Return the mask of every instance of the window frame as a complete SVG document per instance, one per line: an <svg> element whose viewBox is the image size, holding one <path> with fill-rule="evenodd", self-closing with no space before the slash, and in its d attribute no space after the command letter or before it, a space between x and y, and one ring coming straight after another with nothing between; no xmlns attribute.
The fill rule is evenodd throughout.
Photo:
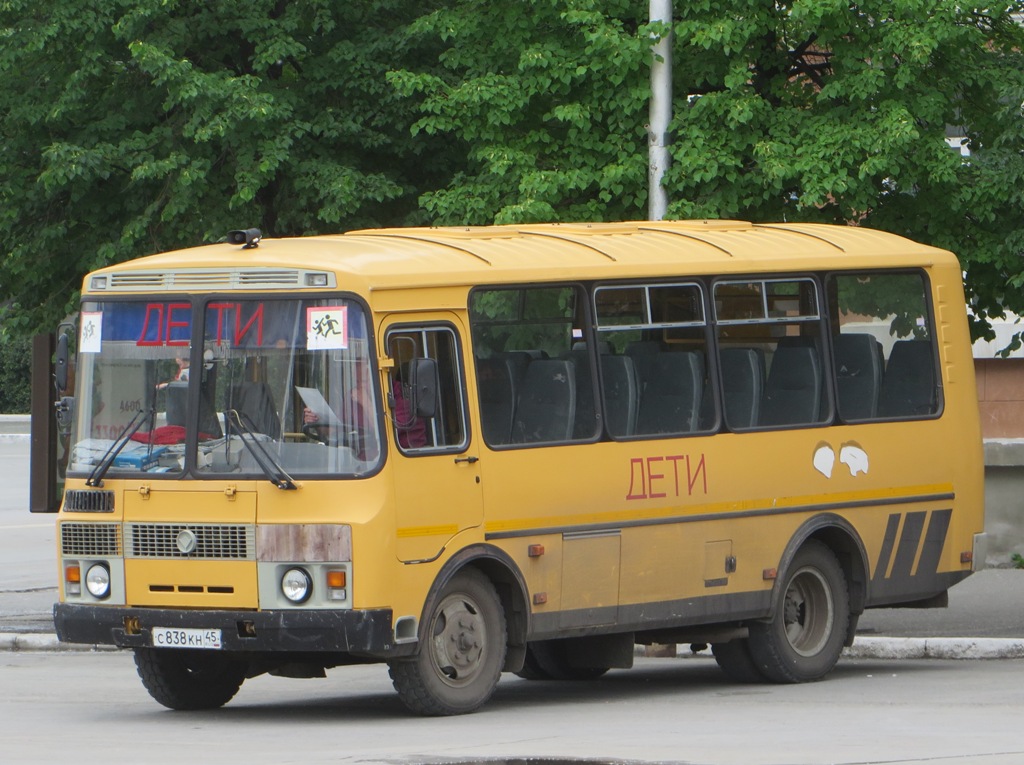
<svg viewBox="0 0 1024 765"><path fill-rule="evenodd" d="M943 378L943 367L939 349L937 319L933 296L933 284L927 269L915 267L888 269L861 269L831 270L823 273L822 281L826 303L825 307L830 329L834 329L835 333L829 333L830 359L830 376L835 387L835 410L834 421L836 425L930 420L942 417L945 406L945 396ZM840 308L837 289L833 291L832 286L838 277L876 277L895 276L915 276L920 280L923 300L923 312L934 376L935 411L925 414L910 414L890 416L875 415L863 418L843 418L839 408L837 363L835 349L835 338L841 335L842 323L838 320ZM890 356L883 354L883 378ZM891 323L889 334L897 342L903 338L891 334Z"/></svg>
<svg viewBox="0 0 1024 765"><path fill-rule="evenodd" d="M435 321L421 322L412 321L390 324L384 332L384 348L388 353L387 358L395 362L387 374L389 389L383 392L389 410L386 416L387 426L392 435L395 447L400 454L407 457L420 457L444 454L458 454L467 450L472 442L472 434L468 408L468 399L464 352L462 345L462 337L458 329L453 323L445 321ZM418 447L403 447L398 438L399 426L395 418L395 404L391 387L399 365L395 357L390 354L392 335L417 333L422 335L429 332L448 332L451 338L454 352L456 394L454 398L458 403L459 409L458 413L462 434L461 443ZM439 374L439 400L444 377ZM419 356L416 358L434 358L430 356ZM436 359L438 363L440 373L440 360ZM422 346L427 350L427 343Z"/></svg>
<svg viewBox="0 0 1024 765"><path fill-rule="evenodd" d="M715 359L713 366L717 396L716 403L719 422L718 432L746 433L821 428L833 425L836 418L836 397L831 346L829 334L831 318L827 311L826 294L823 276L833 272L770 272L772 273L733 274L711 278L708 287L711 297L713 336ZM721 327L737 327L801 325L808 326L817 324L817 333L813 336L821 370L821 392L823 399L820 403L818 418L812 421L780 424L755 424L747 426L730 425L725 408L725 392L722 370L722 350L731 344L722 342ZM816 313L793 316L772 316L768 306L769 290L761 289L761 317L721 320L716 291L723 285L742 285L755 283L763 285L786 283L806 283L812 286ZM770 367L762 364L764 377L758 406L764 401ZM774 342L773 354L779 347L779 338L760 342Z"/></svg>

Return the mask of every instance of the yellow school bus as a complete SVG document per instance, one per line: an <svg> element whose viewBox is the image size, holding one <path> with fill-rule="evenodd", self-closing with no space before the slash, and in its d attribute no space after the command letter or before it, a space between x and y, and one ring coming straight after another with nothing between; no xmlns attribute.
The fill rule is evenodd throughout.
<svg viewBox="0 0 1024 765"><path fill-rule="evenodd" d="M832 670L865 608L942 605L948 589L983 560L983 466L974 377L960 266L953 254L867 228L723 220L368 230L333 236L264 240L257 229L230 233L226 242L147 257L90 273L84 281L78 328L66 486L58 522L60 591L54 619L60 640L131 648L144 686L159 703L176 710L220 707L258 673L312 678L345 663L386 662L399 697L414 712L433 715L469 713L487 702L504 671L532 679L586 680L632 664L636 644L708 643L726 675L746 683L815 681Z"/></svg>

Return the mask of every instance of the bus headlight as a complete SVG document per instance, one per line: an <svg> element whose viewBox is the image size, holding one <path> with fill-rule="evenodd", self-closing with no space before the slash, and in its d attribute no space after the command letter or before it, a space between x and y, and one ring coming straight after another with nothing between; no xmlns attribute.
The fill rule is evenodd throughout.
<svg viewBox="0 0 1024 765"><path fill-rule="evenodd" d="M104 599L110 595L110 574L109 570L105 564L98 563L91 566L86 573L85 581L86 587L91 595L98 599Z"/></svg>
<svg viewBox="0 0 1024 765"><path fill-rule="evenodd" d="M294 603L302 603L309 599L312 593L312 580L309 574L304 570L300 568L293 568L286 571L282 577L281 582L281 589L284 596L290 601Z"/></svg>

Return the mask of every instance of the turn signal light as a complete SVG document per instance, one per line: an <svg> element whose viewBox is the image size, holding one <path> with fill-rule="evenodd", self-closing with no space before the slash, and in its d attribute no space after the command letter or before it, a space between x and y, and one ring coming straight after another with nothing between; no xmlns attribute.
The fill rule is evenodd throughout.
<svg viewBox="0 0 1024 765"><path fill-rule="evenodd" d="M345 570L328 570L326 573L326 579L328 598L333 601L345 601L347 598L347 575Z"/></svg>
<svg viewBox="0 0 1024 765"><path fill-rule="evenodd" d="M81 569L79 563L67 565L65 569L65 595L72 596L79 596L82 594L81 583Z"/></svg>

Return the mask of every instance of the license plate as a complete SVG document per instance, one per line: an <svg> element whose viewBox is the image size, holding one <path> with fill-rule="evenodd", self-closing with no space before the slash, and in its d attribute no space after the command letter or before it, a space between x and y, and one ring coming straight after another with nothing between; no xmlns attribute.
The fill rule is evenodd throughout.
<svg viewBox="0 0 1024 765"><path fill-rule="evenodd" d="M177 628L154 627L152 631L152 643L153 647L171 648L222 649L222 644L221 638L222 634L220 629Z"/></svg>

